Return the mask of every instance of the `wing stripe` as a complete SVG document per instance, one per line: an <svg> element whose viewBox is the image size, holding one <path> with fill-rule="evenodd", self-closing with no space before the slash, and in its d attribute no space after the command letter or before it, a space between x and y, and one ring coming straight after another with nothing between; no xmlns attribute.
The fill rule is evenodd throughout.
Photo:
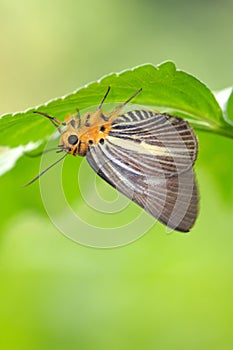
<svg viewBox="0 0 233 350"><path fill-rule="evenodd" d="M158 127L158 124L156 120L145 120L138 125L139 126L133 126L133 128L131 123L125 123L113 124L117 121L121 121L118 118L112 125L112 130L110 131L120 132L124 131L123 132L128 134L137 133L141 133L161 130L164 131L159 133L165 135L169 134L173 135L179 132L179 134L189 135L190 131L187 132L187 125L186 123L178 125L175 127L167 121L165 122L163 121L161 126Z"/></svg>
<svg viewBox="0 0 233 350"><path fill-rule="evenodd" d="M138 134L139 132L144 134L147 132L151 132L154 128L158 131L160 127L166 132L161 134L168 134L170 128L173 131L169 134L177 134L177 132L184 134L190 135L192 129L187 130L187 122L179 118L171 117L167 115L158 114L150 112L151 114L147 113L147 120L146 118L138 122L134 122L132 123L128 122L124 122L126 115L122 115L113 122L112 126L112 130L116 132L118 129L118 132L124 130L124 133L135 133L136 130ZM136 113L141 111L135 111Z"/></svg>
<svg viewBox="0 0 233 350"><path fill-rule="evenodd" d="M169 175L172 171L176 171L176 167L177 163L174 163L173 158L169 161L162 158L160 159L154 155L137 154L137 158L135 159L136 154L129 153L125 148L120 147L112 142L108 140L110 147L106 150L111 154L107 157L110 159L120 158L123 163L131 167L136 167L138 163L144 171L142 172L146 172L152 176L154 176L159 173L164 176L166 175L165 170L167 170Z"/></svg>
<svg viewBox="0 0 233 350"><path fill-rule="evenodd" d="M190 152L191 151L186 148L179 148L171 147L169 148L165 146L158 146L151 144L148 143L143 140L141 141L133 138L125 139L118 137L119 138L116 137L108 136L107 139L110 143L114 144L121 149L124 150L136 151L139 154L143 154L149 156L149 157L154 156L165 156L176 157L185 158L191 161ZM183 152L180 151L182 150Z"/></svg>
<svg viewBox="0 0 233 350"><path fill-rule="evenodd" d="M129 121L123 122L124 118L123 120L122 116L118 118L112 123L112 128L118 130L127 129L127 132L133 131L136 129L144 128L144 127L146 123L146 127L157 126L158 128L158 125L163 124L163 125L167 122L168 126L169 125L169 121L164 118L162 118L154 116L150 118L142 120L136 121Z"/></svg>
<svg viewBox="0 0 233 350"><path fill-rule="evenodd" d="M135 182L129 179L129 177L124 176L124 172L117 167L114 167L114 163L108 160L109 159L106 160L102 152L102 147L98 146L96 147L92 147L88 155L87 159L91 165L89 154L91 154L95 163L95 170L99 175L99 170L101 170L101 172L105 179L110 179L109 183L114 187L118 189L123 193L127 192L128 193L130 188L131 190L130 192L134 191L135 186ZM121 183L121 187L124 187L124 192L118 188ZM138 190L142 189L141 190L142 193L144 189L144 188L140 186L138 186ZM135 176L134 179L135 181Z"/></svg>
<svg viewBox="0 0 233 350"><path fill-rule="evenodd" d="M144 138L149 137L152 139L154 137L161 142L165 142L171 140L187 140L185 139L194 141L191 134L186 131L183 133L178 131L178 130L170 132L158 133L158 129L155 128L151 129L143 129L139 132L140 131L129 133L123 129L122 131L111 129L111 130L109 134L110 136L119 137L125 136L132 137L136 137L136 136ZM163 137L166 136L166 138Z"/></svg>
<svg viewBox="0 0 233 350"><path fill-rule="evenodd" d="M97 153L97 151L99 151L98 146L96 147L91 147L87 155L87 159L90 164L99 175L104 175L104 179L108 181L113 187L117 187L115 185L121 177L121 174L117 169L113 168L111 162L106 161L102 156L101 154ZM125 182L126 184L130 185L130 183L126 177ZM91 154L91 159L90 157Z"/></svg>
<svg viewBox="0 0 233 350"><path fill-rule="evenodd" d="M121 140L118 138L108 137L107 140L111 145L111 146L115 148L116 153L121 152L122 155L130 153L129 154L130 159L137 157L141 157L141 160L145 161L149 160L155 163L159 161L159 163L163 162L165 164L175 163L176 167L183 167L189 168L192 163L192 157L190 157L190 154L182 154L179 149L162 147L150 145L147 148L147 144L143 142L139 143L135 143L131 140L127 142L123 142L126 140Z"/></svg>

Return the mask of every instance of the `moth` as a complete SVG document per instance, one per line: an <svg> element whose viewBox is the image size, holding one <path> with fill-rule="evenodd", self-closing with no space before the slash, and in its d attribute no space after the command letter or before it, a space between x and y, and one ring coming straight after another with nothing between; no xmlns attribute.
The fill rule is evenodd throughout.
<svg viewBox="0 0 233 350"><path fill-rule="evenodd" d="M187 121L181 118L170 115L166 113L161 113L150 110L138 109L122 113L123 108L142 90L140 89L110 113L104 112L102 106L110 91L109 87L95 112L88 112L81 118L79 113L70 116L63 122L38 110L34 112L49 119L61 135L58 148L60 153L64 151L65 155L29 182L29 185L69 154L76 156L86 157L87 161L97 174L115 188L140 206L154 217L172 229L183 232L188 232L194 224L198 214L198 192L193 167L198 153L198 143L194 132ZM64 131L61 126L65 126Z"/></svg>

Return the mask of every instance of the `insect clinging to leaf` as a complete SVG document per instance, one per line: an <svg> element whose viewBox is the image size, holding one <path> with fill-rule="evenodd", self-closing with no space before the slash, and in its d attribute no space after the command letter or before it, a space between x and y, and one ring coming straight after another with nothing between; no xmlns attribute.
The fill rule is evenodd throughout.
<svg viewBox="0 0 233 350"><path fill-rule="evenodd" d="M143 109L136 109L122 114L123 108L143 90L139 90L110 113L104 112L102 106L110 91L109 86L97 109L93 112L88 112L81 118L79 113L72 115L63 122L38 110L34 112L49 119L61 135L59 145L59 152L65 152L65 155L42 172L27 184L30 184L69 154L76 156L85 156L88 162L97 174L111 185L136 203L157 219L171 228L179 231L186 232L194 225L198 212L198 192L193 167L197 156L198 146L197 138L189 124L184 119L167 114ZM64 132L62 126L66 127Z"/></svg>

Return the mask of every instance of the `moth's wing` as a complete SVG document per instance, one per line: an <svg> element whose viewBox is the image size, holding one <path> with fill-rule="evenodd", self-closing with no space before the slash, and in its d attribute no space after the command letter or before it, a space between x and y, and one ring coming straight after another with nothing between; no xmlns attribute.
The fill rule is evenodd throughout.
<svg viewBox="0 0 233 350"><path fill-rule="evenodd" d="M119 159L120 166L124 166L136 173L139 163L141 172L143 167L147 175L167 177L186 171L192 167L196 159L197 155L198 146L196 137L192 129L186 121L180 118L164 114L160 114L150 111L135 110L119 116L112 124L110 133L107 138L110 146L109 151L115 157Z"/></svg>
<svg viewBox="0 0 233 350"><path fill-rule="evenodd" d="M184 232L188 232L195 222L198 214L198 193L195 179L195 175L192 169L190 169L186 172L184 172L177 176L167 178L164 182L157 183L154 187L152 192L150 187L146 198L145 209L147 211L169 227ZM160 214L158 217L156 213ZM145 201L145 199L141 198Z"/></svg>
<svg viewBox="0 0 233 350"><path fill-rule="evenodd" d="M89 147L86 157L93 169L110 184L142 207L148 212L171 228L186 232L192 227L196 219L198 211L198 199L197 188L192 167L195 161L197 153L197 140L192 130L187 122L179 118L147 111L133 111L117 117L114 121L110 132L103 144L94 145Z"/></svg>
<svg viewBox="0 0 233 350"><path fill-rule="evenodd" d="M194 174L192 168L177 175L166 177L160 177L148 175L144 172L144 167L142 173L129 171L127 167L123 167L118 163L119 157L109 153L107 150L111 146L107 140L104 145L100 144L94 147L90 147L87 153L86 157L93 170L115 188L131 199L156 218L171 228L181 231L186 232L192 227L196 219L198 211L198 197ZM133 155L135 159L136 154Z"/></svg>

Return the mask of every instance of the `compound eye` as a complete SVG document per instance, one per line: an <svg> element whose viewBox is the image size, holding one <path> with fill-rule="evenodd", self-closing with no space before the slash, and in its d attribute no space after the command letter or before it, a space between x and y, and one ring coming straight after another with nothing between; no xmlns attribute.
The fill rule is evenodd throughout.
<svg viewBox="0 0 233 350"><path fill-rule="evenodd" d="M68 138L68 140L69 144L73 145L77 144L78 140L78 139L77 135L73 134L74 135L70 135Z"/></svg>

